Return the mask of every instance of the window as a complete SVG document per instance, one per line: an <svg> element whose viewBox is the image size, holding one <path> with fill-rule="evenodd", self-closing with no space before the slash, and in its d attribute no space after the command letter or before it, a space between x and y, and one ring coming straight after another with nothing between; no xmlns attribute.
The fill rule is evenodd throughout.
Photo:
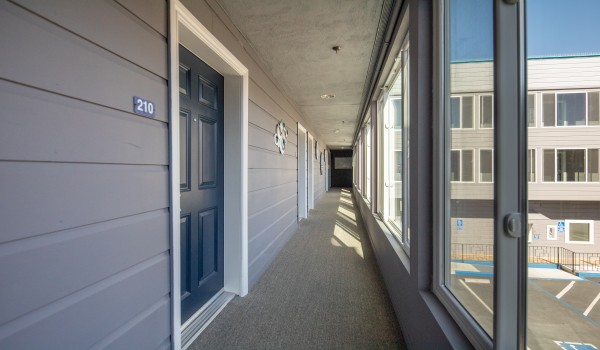
<svg viewBox="0 0 600 350"><path fill-rule="evenodd" d="M536 150L534 149L530 149L528 150L527 159L527 172L528 182L536 182Z"/></svg>
<svg viewBox="0 0 600 350"><path fill-rule="evenodd" d="M364 190L366 199L370 202L371 198L371 124L369 119L366 123L364 128L365 142L364 140L365 146L365 185Z"/></svg>
<svg viewBox="0 0 600 350"><path fill-rule="evenodd" d="M408 70L409 66L408 56L409 47L407 34L396 61L396 69L397 75L390 77L392 82L388 92L388 99L384 100L383 123L383 147L382 163L384 172L383 205L381 213L383 220L402 245L407 246L409 242L407 206L408 194L408 180L407 171L409 142L408 138L409 122L408 124L409 100Z"/></svg>
<svg viewBox="0 0 600 350"><path fill-rule="evenodd" d="M462 182L474 182L473 169L474 171L473 162L473 150L451 150L451 164L450 177L451 181Z"/></svg>
<svg viewBox="0 0 600 350"><path fill-rule="evenodd" d="M494 186L479 186L475 183L491 183L498 180L494 175L494 133L490 130L500 121L494 113L494 104L499 103L494 95L493 28L493 1L439 1L445 8L446 32L439 37L446 42L442 45L446 51L442 56L450 59L444 61L444 75L440 87L444 104L440 106L442 119L439 134L443 141L437 150L440 156L438 165L443 171L443 183L439 188L439 208L441 224L439 261L434 264L439 268L439 288L433 287L436 294L462 327L466 334L475 335L484 339L470 338L477 348L486 348L494 333L494 290L493 286L494 242Z"/></svg>
<svg viewBox="0 0 600 350"><path fill-rule="evenodd" d="M492 150L486 150L482 149L480 152L480 175L479 182L493 182L493 154Z"/></svg>
<svg viewBox="0 0 600 350"><path fill-rule="evenodd" d="M565 243L582 244L594 244L594 220L565 220Z"/></svg>
<svg viewBox="0 0 600 350"><path fill-rule="evenodd" d="M536 125L536 104L535 106L536 101L535 94L528 94L527 101L527 114L528 126L531 127L535 127Z"/></svg>
<svg viewBox="0 0 600 350"><path fill-rule="evenodd" d="M544 182L599 182L599 153L598 149L544 149L543 169L544 174L543 179Z"/></svg>
<svg viewBox="0 0 600 350"><path fill-rule="evenodd" d="M451 97L451 128L458 128L473 129L473 96L457 96L455 97Z"/></svg>
<svg viewBox="0 0 600 350"><path fill-rule="evenodd" d="M493 128L493 95L481 95L480 98L480 128Z"/></svg>
<svg viewBox="0 0 600 350"><path fill-rule="evenodd" d="M543 126L547 127L552 126L584 126L588 125L592 126L600 124L600 92L568 92L546 93L542 94L543 104Z"/></svg>

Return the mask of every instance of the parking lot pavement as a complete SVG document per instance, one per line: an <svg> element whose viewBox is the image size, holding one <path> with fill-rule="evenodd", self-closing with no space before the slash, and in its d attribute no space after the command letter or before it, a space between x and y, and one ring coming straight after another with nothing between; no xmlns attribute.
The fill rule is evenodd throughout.
<svg viewBox="0 0 600 350"><path fill-rule="evenodd" d="M590 279L577 277L560 270L542 269L548 271L530 271L530 281L528 287L528 331L527 340L528 346L531 350L540 349L600 349L600 278ZM464 265L457 265L451 276L451 285L450 289L469 312L484 328L490 334L493 329L493 278L487 273L483 273L478 266L472 266L463 270ZM489 266L485 266L485 272L489 271Z"/></svg>

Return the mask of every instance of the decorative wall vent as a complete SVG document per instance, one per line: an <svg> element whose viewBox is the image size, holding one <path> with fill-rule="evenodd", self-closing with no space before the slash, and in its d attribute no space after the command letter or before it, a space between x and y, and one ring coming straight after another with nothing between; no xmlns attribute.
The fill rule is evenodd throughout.
<svg viewBox="0 0 600 350"><path fill-rule="evenodd" d="M275 145L277 145L281 154L284 154L285 148L287 141L287 137L288 133L287 129L283 120L280 120L276 125L274 137L274 141Z"/></svg>

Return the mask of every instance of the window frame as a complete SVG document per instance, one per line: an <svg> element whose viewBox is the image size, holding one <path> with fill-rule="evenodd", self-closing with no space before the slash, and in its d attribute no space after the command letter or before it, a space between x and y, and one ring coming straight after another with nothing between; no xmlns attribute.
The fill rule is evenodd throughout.
<svg viewBox="0 0 600 350"><path fill-rule="evenodd" d="M476 104L476 97L480 95L470 94L455 94L449 97L452 98L459 98L459 118L458 118L460 125L459 127L452 127L452 129L457 130L476 130L476 109L477 111ZM471 112L471 119L472 127L463 127L463 98L468 97L472 99ZM492 128L487 128L490 129Z"/></svg>
<svg viewBox="0 0 600 350"><path fill-rule="evenodd" d="M451 152L455 151L459 151L459 164L460 168L459 170L460 176L460 180L456 181L457 180L450 180L451 183L468 183L466 184L476 183L476 173L478 173L475 168L476 168L475 155L476 154L475 149L469 148L454 148L450 150ZM465 151L471 151L472 153L472 168L471 175L473 180L471 181L467 181L463 180L464 171L463 170L463 152Z"/></svg>
<svg viewBox="0 0 600 350"><path fill-rule="evenodd" d="M516 240L505 234L495 233L494 238L496 256L506 257L494 261L494 334L491 338L449 290L445 283L450 273L450 246L446 234L449 230L449 199L450 186L449 175L450 157L449 136L452 129L450 122L450 91L449 18L449 0L436 0L434 4L434 102L437 120L434 130L434 230L433 291L475 348L483 349L502 348L526 349L526 311L527 265L522 263L527 257L527 239ZM526 80L523 76L526 68L525 45L525 2L494 1L493 5L494 61L494 162L494 194L502 194L495 198L495 215L494 232L504 231L501 219L510 212L520 212L521 231L520 238L527 237L527 201L526 152L519 152L519 148L527 144L526 98L527 94ZM497 281L502 280L502 289Z"/></svg>
<svg viewBox="0 0 600 350"><path fill-rule="evenodd" d="M565 244L588 245L594 245L594 220L580 220L568 219L564 220L565 224ZM570 240L570 223L589 224L589 241L574 241Z"/></svg>
<svg viewBox="0 0 600 350"><path fill-rule="evenodd" d="M596 127L600 126L600 123L595 125L590 125L589 120L589 113L590 115L589 106L590 93L600 93L597 89L574 89L572 90L556 90L544 91L540 92L541 108L540 107L541 122L540 124L542 128L573 128L592 127ZM585 125L558 125L558 94L562 95L575 94L585 94L585 101L584 105L585 109ZM543 99L544 95L554 95L554 125L547 126L543 124L544 116L544 106ZM537 92L533 93L537 96ZM537 101L537 97L535 100ZM600 108L600 104L598 107Z"/></svg>
<svg viewBox="0 0 600 350"><path fill-rule="evenodd" d="M378 100L378 121L380 136L378 158L380 162L379 168L381 174L379 178L381 183L377 210L377 214L407 255L410 255L409 216L409 195L408 191L409 173L409 156L408 148L409 130L409 77L408 73L409 65L408 61L409 57L408 52L410 48L409 39L409 31L403 34L401 41L400 51L396 60L397 64L392 71L396 73L389 76L386 86ZM402 148L402 181L396 181L395 174L391 172L396 165L390 163L390 157L395 157L396 149L389 143L395 141L390 139L389 133L396 131L396 116L391 114L392 104L394 100L401 100L403 125L401 130ZM390 184L401 182L402 190L402 227L392 219L389 206L389 191L396 186ZM396 84L398 79L402 79L402 89L400 95L391 95L391 87Z"/></svg>
<svg viewBox="0 0 600 350"><path fill-rule="evenodd" d="M597 149L600 156L600 147L570 147L568 148L541 148L542 160L541 164L542 174L541 178L541 182L545 184L550 184L554 183L559 184L598 184L600 181L590 181L589 176L589 150L593 149ZM585 175L585 181L558 181L558 161L557 157L558 155L558 151L568 151L571 150L584 150L584 163L585 167L584 171ZM544 180L545 163L545 159L544 154L545 151L554 151L554 160L553 181L548 181Z"/></svg>

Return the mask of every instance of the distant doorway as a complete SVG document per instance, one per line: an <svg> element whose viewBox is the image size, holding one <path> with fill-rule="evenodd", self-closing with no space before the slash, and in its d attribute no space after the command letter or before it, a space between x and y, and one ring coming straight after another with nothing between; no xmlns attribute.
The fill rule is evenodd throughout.
<svg viewBox="0 0 600 350"><path fill-rule="evenodd" d="M331 187L352 187L352 177L353 171L352 166L352 162L353 150L331 150Z"/></svg>

